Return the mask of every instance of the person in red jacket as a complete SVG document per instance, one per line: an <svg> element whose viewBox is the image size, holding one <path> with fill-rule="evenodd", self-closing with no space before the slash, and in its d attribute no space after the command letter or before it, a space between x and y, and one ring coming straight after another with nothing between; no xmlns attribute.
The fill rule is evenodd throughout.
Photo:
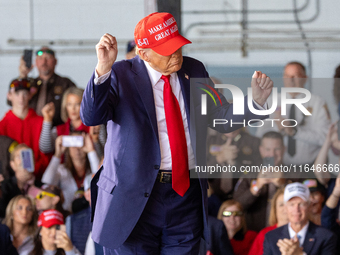
<svg viewBox="0 0 340 255"><path fill-rule="evenodd" d="M227 230L229 239L233 249L235 255L247 255L255 238L256 238L257 234L255 231L247 230L246 223L242 206L240 203L234 200L228 200L223 202L219 210L218 215L218 219L222 220Z"/></svg>
<svg viewBox="0 0 340 255"><path fill-rule="evenodd" d="M261 230L258 234L254 241L248 254L249 255L262 255L263 253L263 243L265 238L265 234L270 231L277 228L282 226L288 223L288 219L284 204L283 196L284 194L284 189L278 189L274 195L271 201L271 207L269 217L269 226Z"/></svg>
<svg viewBox="0 0 340 255"><path fill-rule="evenodd" d="M8 111L0 122L0 135L7 136L15 140L19 143L24 143L32 149L34 153L35 167L34 173L36 178L40 180L45 170L49 163L50 156L41 152L39 149L39 141L42 128L43 118L37 115L35 111L29 107L29 101L31 97L30 91L31 85L29 80L25 79L16 79L11 82L7 96L7 102L12 108Z"/></svg>

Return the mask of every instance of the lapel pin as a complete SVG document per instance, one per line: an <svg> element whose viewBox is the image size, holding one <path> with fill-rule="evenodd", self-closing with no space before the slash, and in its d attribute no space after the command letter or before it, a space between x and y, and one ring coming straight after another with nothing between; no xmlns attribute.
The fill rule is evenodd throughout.
<svg viewBox="0 0 340 255"><path fill-rule="evenodd" d="M189 76L186 74L185 73L185 78L189 80Z"/></svg>
<svg viewBox="0 0 340 255"><path fill-rule="evenodd" d="M309 241L310 242L314 242L314 238L310 238Z"/></svg>

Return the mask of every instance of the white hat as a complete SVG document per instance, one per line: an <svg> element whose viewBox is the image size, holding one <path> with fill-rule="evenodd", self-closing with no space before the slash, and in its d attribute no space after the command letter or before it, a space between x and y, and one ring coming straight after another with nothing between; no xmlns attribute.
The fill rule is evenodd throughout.
<svg viewBox="0 0 340 255"><path fill-rule="evenodd" d="M92 174L88 174L84 179L83 183L84 189L84 191L88 191L86 190L90 189L91 186Z"/></svg>
<svg viewBox="0 0 340 255"><path fill-rule="evenodd" d="M309 188L305 185L301 183L297 182L289 184L285 187L284 194L284 202L286 202L290 200L291 198L295 197L299 197L305 201L308 201L309 199L310 193Z"/></svg>

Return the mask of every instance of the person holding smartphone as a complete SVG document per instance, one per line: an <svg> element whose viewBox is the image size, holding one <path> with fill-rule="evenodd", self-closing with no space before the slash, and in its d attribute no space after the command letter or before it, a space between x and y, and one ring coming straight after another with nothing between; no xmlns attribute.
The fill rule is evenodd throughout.
<svg viewBox="0 0 340 255"><path fill-rule="evenodd" d="M66 123L58 125L52 128L53 123L53 119L55 112L55 107L53 102L47 104L43 107L42 112L44 120L41 134L41 138L39 142L39 146L41 151L45 153L49 153L54 151L55 141L58 136L64 135L68 135L73 132L82 132L90 134L95 146L96 151L99 157L102 157L104 152L103 149L103 145L105 142L105 132L103 126L99 126L89 127L84 125L80 118L80 106L84 90L80 88L74 87L69 87L65 92L62 99L61 110L61 119ZM100 136L103 139L99 139Z"/></svg>
<svg viewBox="0 0 340 255"><path fill-rule="evenodd" d="M0 122L0 135L8 136L19 143L24 143L32 149L34 153L35 169L34 174L37 179L40 179L48 164L51 156L40 151L39 146L39 141L43 122L43 118L37 115L35 111L29 107L29 101L31 97L31 92L32 85L30 81L26 79L16 79L10 83L7 95L7 104L12 107L5 115Z"/></svg>
<svg viewBox="0 0 340 255"><path fill-rule="evenodd" d="M34 249L28 254L31 255L80 255L80 253L72 243L66 232L65 226L63 217L61 213L55 210L46 210L40 214L38 221L38 230L35 235L34 240Z"/></svg>
<svg viewBox="0 0 340 255"><path fill-rule="evenodd" d="M19 77L22 79L27 79L29 74L33 67L37 68L39 74L38 78L32 79L32 86L30 102L30 107L34 109L40 117L42 114L42 108L48 103L52 102L55 106L56 112L53 119L53 126L55 126L63 123L63 122L60 116L61 106L61 101L63 94L67 88L77 86L68 78L59 76L55 72L55 68L57 64L57 60L56 56L55 51L47 47L43 47L35 52L35 65L28 67L23 57L21 58L19 66Z"/></svg>
<svg viewBox="0 0 340 255"><path fill-rule="evenodd" d="M34 175L33 173L24 168L21 155L23 151L31 150L26 144L20 144L15 147L10 155L10 165L14 172L14 176L4 180L2 183L1 188L2 195L0 198L0 218L3 218L5 215L5 209L9 202L12 198L18 195L32 195L32 199L35 196L34 191L36 187L40 187L42 184ZM34 166L34 162L30 162L33 164Z"/></svg>
<svg viewBox="0 0 340 255"><path fill-rule="evenodd" d="M89 134L70 133L72 134L69 136L60 136L56 139L55 148L55 153L42 178L42 182L53 185L58 186L62 191L65 199L62 207L66 210L71 211L72 206L72 202L74 199L74 195L78 189L82 187L85 176L90 173L96 173L98 169L99 159L95 151L94 146ZM79 139L69 139L72 138L83 138L83 143L79 148ZM64 163L61 163L61 155L66 155ZM72 142L76 142L78 144L72 144Z"/></svg>

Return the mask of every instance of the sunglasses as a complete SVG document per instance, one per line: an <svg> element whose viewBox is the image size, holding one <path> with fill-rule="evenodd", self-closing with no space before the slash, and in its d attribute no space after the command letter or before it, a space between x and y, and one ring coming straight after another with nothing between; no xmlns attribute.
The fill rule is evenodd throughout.
<svg viewBox="0 0 340 255"><path fill-rule="evenodd" d="M237 216L243 216L243 212L241 211L224 211L223 214L224 217Z"/></svg>
<svg viewBox="0 0 340 255"><path fill-rule="evenodd" d="M45 53L55 56L53 55L55 55L53 50L47 49L43 49L45 50L38 50L36 53L37 56L42 56L44 52Z"/></svg>
<svg viewBox="0 0 340 255"><path fill-rule="evenodd" d="M39 193L36 197L36 199L40 200L45 196L54 197L57 195L47 192L43 191Z"/></svg>
<svg viewBox="0 0 340 255"><path fill-rule="evenodd" d="M25 79L21 79L23 80L16 80L12 81L11 86L10 84L10 88L25 88L29 89L31 85L29 80Z"/></svg>

